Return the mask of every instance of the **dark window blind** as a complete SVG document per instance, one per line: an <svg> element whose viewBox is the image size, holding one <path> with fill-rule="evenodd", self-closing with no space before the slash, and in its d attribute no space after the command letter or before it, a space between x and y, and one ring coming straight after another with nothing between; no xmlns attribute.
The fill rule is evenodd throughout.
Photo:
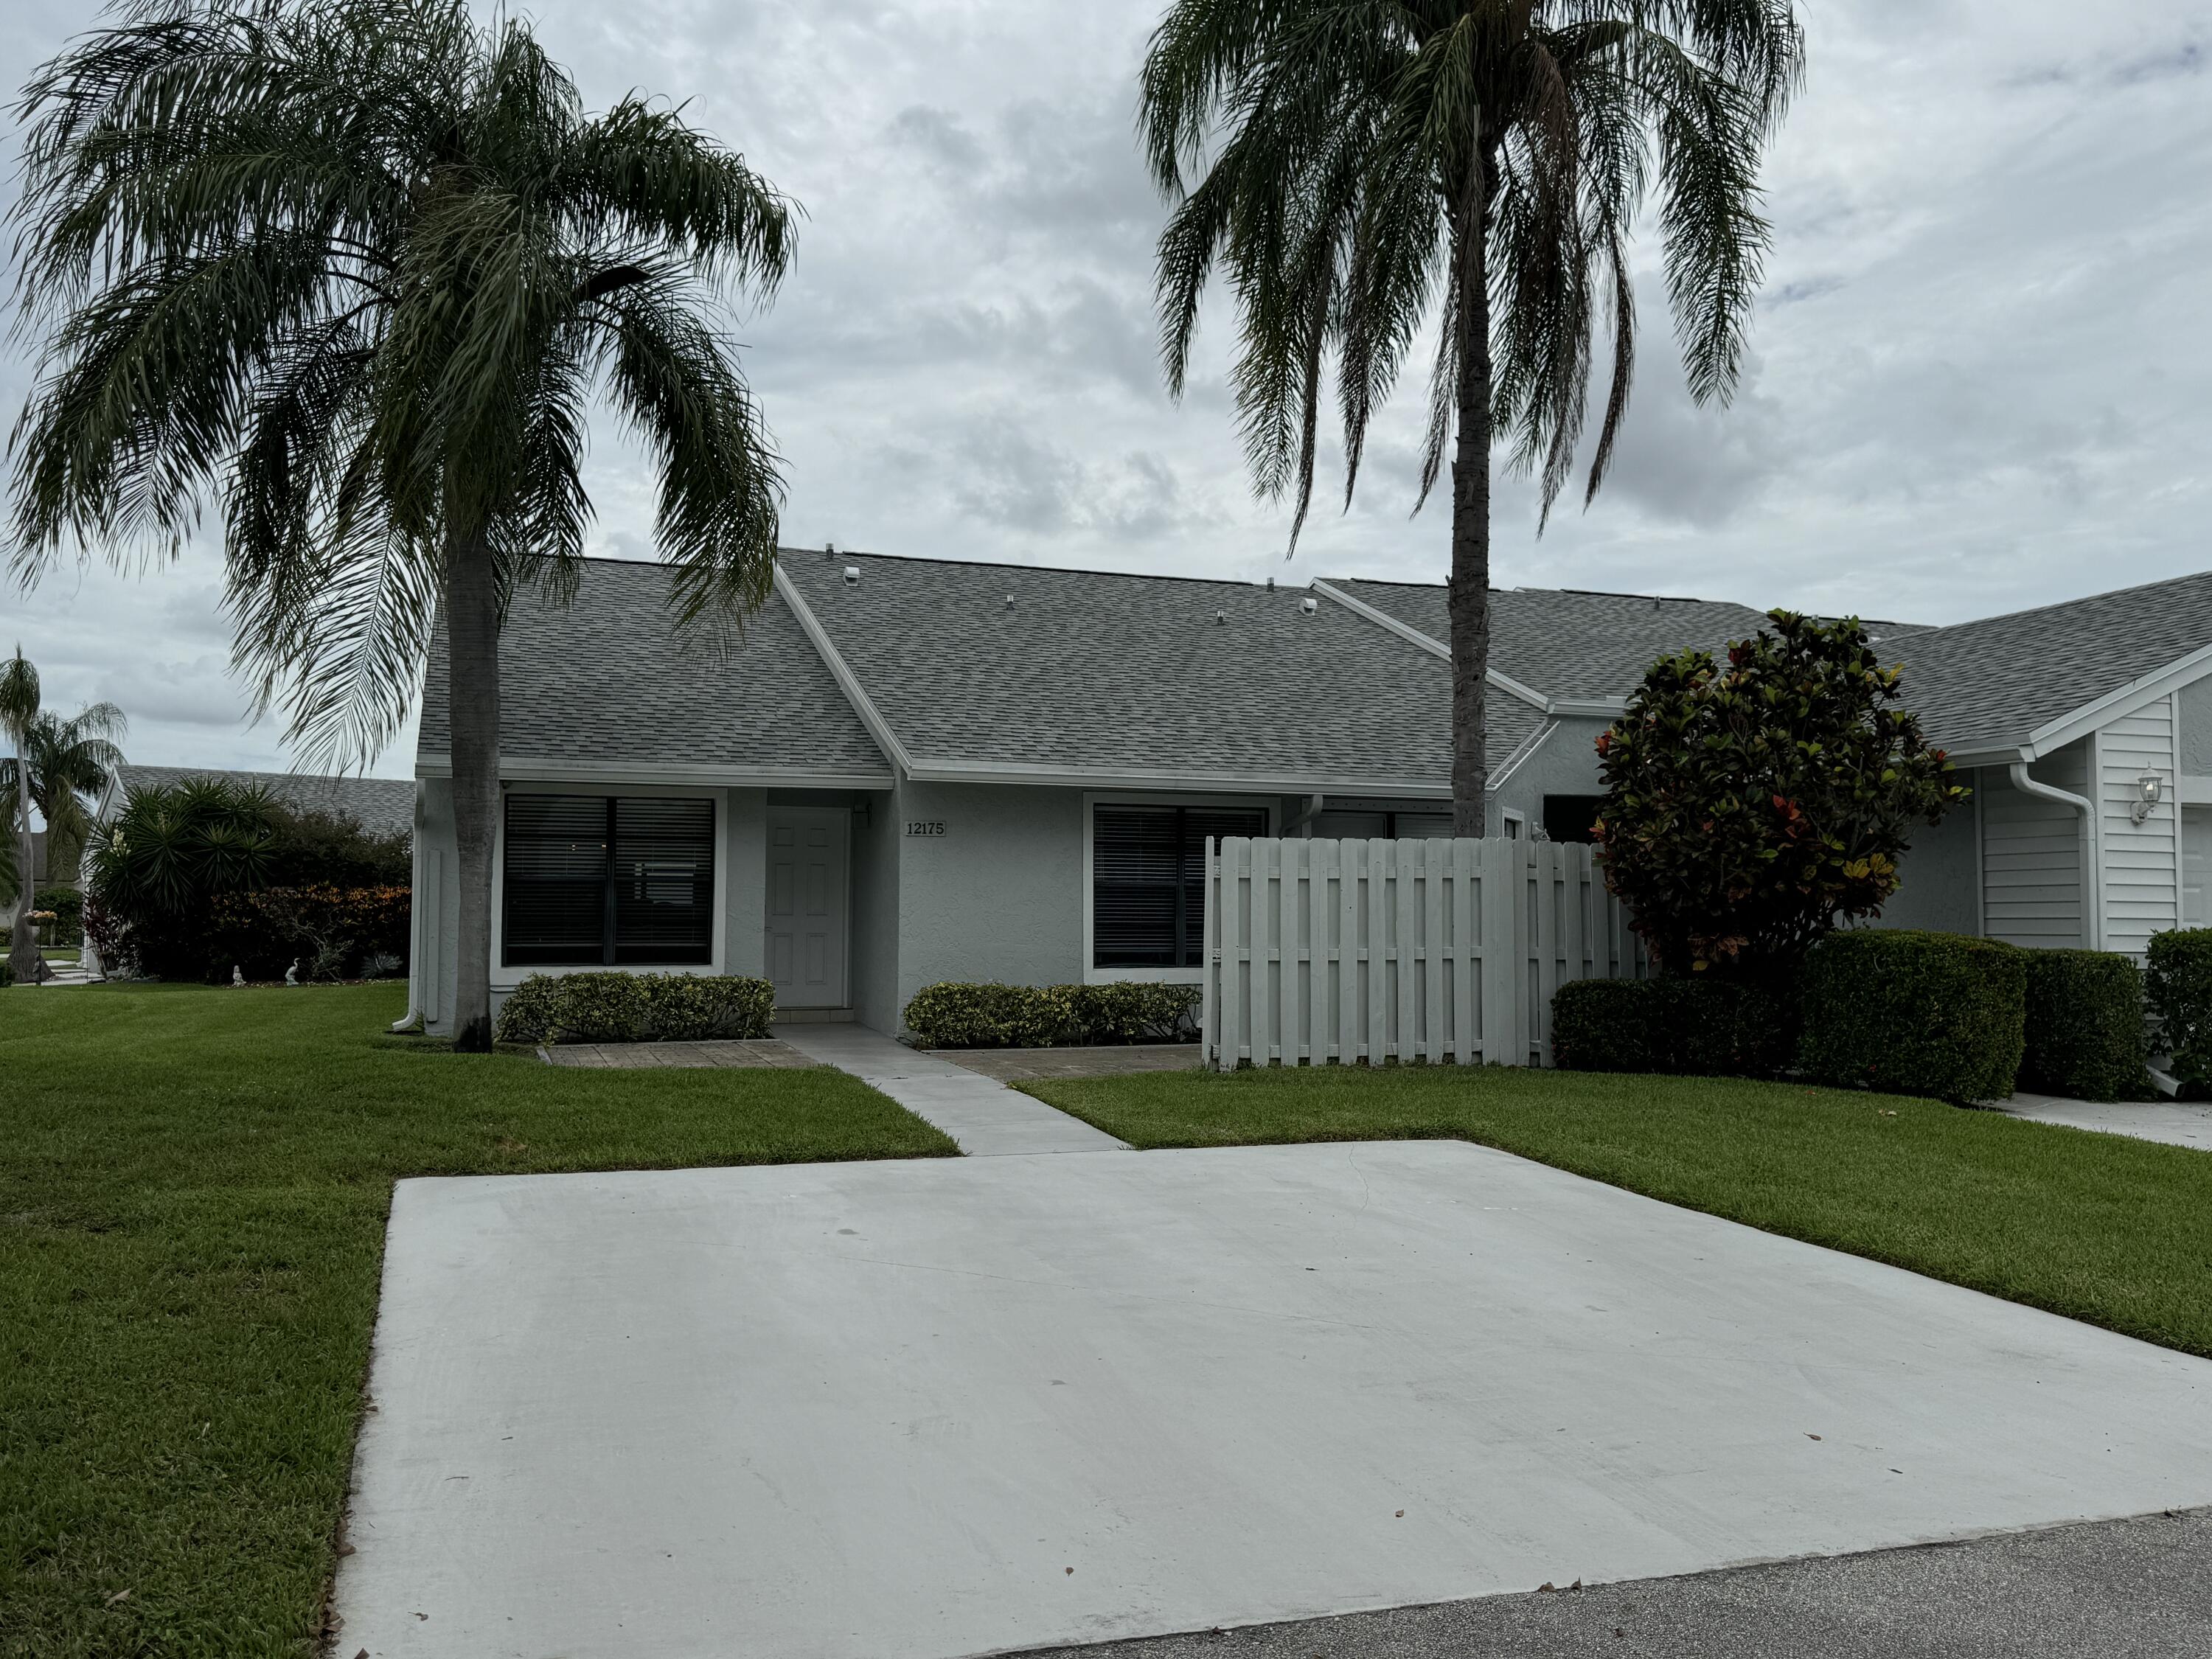
<svg viewBox="0 0 2212 1659"><path fill-rule="evenodd" d="M1093 810L1093 965L1099 967L1176 967L1198 965L1203 937L1205 842L1210 837L1262 836L1267 826L1264 811L1103 805Z"/></svg>
<svg viewBox="0 0 2212 1659"><path fill-rule="evenodd" d="M502 961L510 965L697 964L711 961L714 810L711 800L514 794L506 799Z"/></svg>

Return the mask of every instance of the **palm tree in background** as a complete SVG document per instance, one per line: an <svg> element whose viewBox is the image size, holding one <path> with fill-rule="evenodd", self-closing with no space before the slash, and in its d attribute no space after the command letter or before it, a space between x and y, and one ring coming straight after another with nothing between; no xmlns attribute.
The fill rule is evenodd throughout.
<svg viewBox="0 0 2212 1659"><path fill-rule="evenodd" d="M790 258L793 210L763 179L672 111L635 95L586 117L573 82L514 17L477 27L459 0L136 0L34 73L15 112L27 125L22 196L15 211L21 325L46 336L46 360L11 444L15 570L27 582L61 552L99 547L124 563L175 557L207 500L221 502L237 661L307 757L366 756L386 743L410 708L436 631L446 640L459 892L456 1045L489 1047L490 865L500 799L498 635L510 596L530 586L560 601L573 594L591 507L580 477L589 406L603 396L658 461L658 535L678 626L715 628L757 606L770 587L781 487L776 461L720 319L726 298L772 295Z"/></svg>
<svg viewBox="0 0 2212 1659"><path fill-rule="evenodd" d="M1332 365L1351 502L1367 431L1433 309L1438 333L1417 512L1451 455L1450 622L1455 832L1486 834L1490 463L1494 441L1508 441L1514 465L1537 477L1546 520L1571 471L1587 416L1594 336L1608 332L1612 368L1584 499L1595 497L1629 400L1638 322L1627 249L1638 210L1655 188L1668 293L1692 392L1699 403L1731 397L1768 243L1756 168L1802 72L1802 38L1790 0L1177 0L1154 34L1141 81L1140 125L1158 185L1176 206L1158 249L1162 343L1171 391L1184 388L1202 293L1218 261L1241 311L1234 388L1248 457L1263 495L1296 495L1292 548L1310 504L1325 368Z"/></svg>
<svg viewBox="0 0 2212 1659"><path fill-rule="evenodd" d="M86 706L69 720L46 711L36 715L24 744L31 801L46 826L48 876L54 881L73 881L93 827L93 807L112 773L125 763L119 743L127 730L127 719L114 702L102 702ZM19 770L14 762L0 761L0 795L14 791Z"/></svg>

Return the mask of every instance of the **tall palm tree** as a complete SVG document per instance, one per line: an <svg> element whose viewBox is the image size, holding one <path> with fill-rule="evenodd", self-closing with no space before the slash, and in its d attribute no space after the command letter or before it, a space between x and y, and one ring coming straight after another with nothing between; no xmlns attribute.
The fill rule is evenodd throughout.
<svg viewBox="0 0 2212 1659"><path fill-rule="evenodd" d="M1769 236L1758 209L1757 165L1802 72L1802 36L1790 0L1177 0L1154 34L1142 76L1140 125L1158 184L1176 206L1158 251L1163 349L1171 390L1184 387L1202 293L1217 260L1224 266L1242 313L1234 386L1247 453L1263 495L1295 493L1292 548L1310 502L1325 368L1333 362L1350 502L1368 429L1434 307L1438 334L1418 508L1452 455L1450 612L1455 830L1486 833L1490 462L1494 441L1509 441L1515 465L1538 476L1546 519L1569 476L1584 427L1595 335L1609 330L1612 369L1584 501L1603 483L1631 387L1637 320L1627 244L1641 204L1656 185L1668 292L1692 393L1700 402L1731 396Z"/></svg>
<svg viewBox="0 0 2212 1659"><path fill-rule="evenodd" d="M34 850L31 793L21 786L27 773L30 741L40 714L41 688L36 667L23 656L20 643L10 659L0 663L0 737L14 752L0 763L0 801L6 803L8 855L3 872L14 892L9 908L9 975L15 983L38 983L43 958L28 920L35 901Z"/></svg>
<svg viewBox="0 0 2212 1659"><path fill-rule="evenodd" d="M633 94L589 117L570 78L512 15L479 27L459 0L128 0L117 23L84 36L33 76L16 112L27 125L18 229L22 317L52 331L45 365L12 444L16 564L27 579L64 548L100 544L125 559L176 555L207 495L221 499L238 661L308 755L373 751L405 717L438 621L447 641L459 892L456 1043L489 1046L490 865L499 798L499 631L510 595L530 584L560 599L573 592L590 505L580 477L588 409L602 396L657 458L659 536L678 625L714 627L757 605L770 586L781 480L720 314L726 297L769 297L787 268L793 210L763 179L672 110Z"/></svg>
<svg viewBox="0 0 2212 1659"><path fill-rule="evenodd" d="M23 766L0 760L0 796L14 791L20 771L27 770L31 800L47 829L47 867L52 880L74 880L76 865L93 827L92 805L116 769L125 763L118 742L127 729L127 720L116 703L90 703L68 720L51 712L39 713L27 734Z"/></svg>

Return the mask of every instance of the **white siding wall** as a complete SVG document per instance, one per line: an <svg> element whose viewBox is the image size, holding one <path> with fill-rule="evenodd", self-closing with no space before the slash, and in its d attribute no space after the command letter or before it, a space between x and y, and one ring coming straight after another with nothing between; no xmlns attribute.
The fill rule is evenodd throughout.
<svg viewBox="0 0 2212 1659"><path fill-rule="evenodd" d="M2167 696L2100 729L2093 738L2098 763L2099 831L2102 844L2105 948L2142 957L2152 933L2179 926L2179 816L2173 699ZM2138 780L2148 770L2163 780L2162 799L2139 826L2130 819L2130 805L2138 797Z"/></svg>
<svg viewBox="0 0 2212 1659"><path fill-rule="evenodd" d="M2015 790L2003 769L1982 769L1978 779L1984 842L1983 865L1984 928L1989 937L2033 948L2076 948L2088 942L2082 903L2080 814L2070 807ZM2089 757L2086 740L2060 750L2030 769L2036 780L2078 794L2087 793Z"/></svg>

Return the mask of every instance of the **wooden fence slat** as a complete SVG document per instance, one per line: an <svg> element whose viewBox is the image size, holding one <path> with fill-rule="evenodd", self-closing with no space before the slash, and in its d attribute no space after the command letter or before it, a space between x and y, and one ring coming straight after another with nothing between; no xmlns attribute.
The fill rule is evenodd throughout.
<svg viewBox="0 0 2212 1659"><path fill-rule="evenodd" d="M1646 954L1588 847L1498 838L1394 841L1226 837L1207 843L1203 890L1201 997L1205 1062L1215 1067L1408 1060L1549 1064L1551 999L1561 984L1585 977L1640 977L1650 972Z"/></svg>

